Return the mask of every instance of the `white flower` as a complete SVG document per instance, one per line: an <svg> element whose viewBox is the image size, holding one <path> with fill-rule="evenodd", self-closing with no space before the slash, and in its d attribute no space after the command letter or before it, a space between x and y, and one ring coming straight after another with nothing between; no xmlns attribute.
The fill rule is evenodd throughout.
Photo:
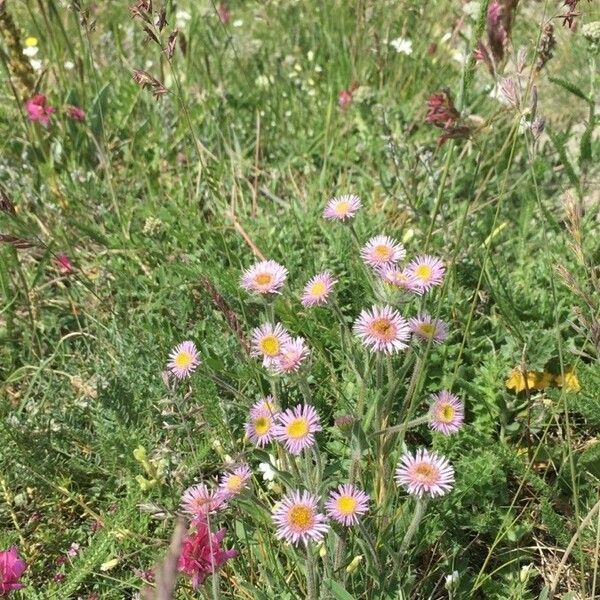
<svg viewBox="0 0 600 600"><path fill-rule="evenodd" d="M191 20L192 16L190 13L184 10L177 10L175 15L176 23L177 28L184 28L187 22Z"/></svg>
<svg viewBox="0 0 600 600"><path fill-rule="evenodd" d="M412 41L403 37L399 37L390 41L389 44L394 48L397 53L401 53L407 55L411 55L413 50L412 45Z"/></svg>
<svg viewBox="0 0 600 600"><path fill-rule="evenodd" d="M258 465L258 470L262 472L262 476L264 481L272 482L276 477L276 472L272 467L280 468L279 462L273 455L269 454L269 462L263 462Z"/></svg>
<svg viewBox="0 0 600 600"><path fill-rule="evenodd" d="M232 25L237 28L242 27L243 24L243 20L239 19L233 21Z"/></svg>
<svg viewBox="0 0 600 600"><path fill-rule="evenodd" d="M43 66L43 61L38 59L30 59L30 63L34 71L41 71Z"/></svg>
<svg viewBox="0 0 600 600"><path fill-rule="evenodd" d="M25 56L32 58L33 57L39 52L39 48L36 46L31 46L29 47L25 47L22 52Z"/></svg>
<svg viewBox="0 0 600 600"><path fill-rule="evenodd" d="M268 77L266 75L262 74L257 77L255 81L255 85L260 88L265 88L269 87L270 82Z"/></svg>
<svg viewBox="0 0 600 600"><path fill-rule="evenodd" d="M69 71L74 69L75 67L75 63L71 61L65 61L64 66L65 70L67 70Z"/></svg>
<svg viewBox="0 0 600 600"><path fill-rule="evenodd" d="M453 591L457 588L459 580L459 573L455 570L449 575L445 576L445 588L449 591Z"/></svg>

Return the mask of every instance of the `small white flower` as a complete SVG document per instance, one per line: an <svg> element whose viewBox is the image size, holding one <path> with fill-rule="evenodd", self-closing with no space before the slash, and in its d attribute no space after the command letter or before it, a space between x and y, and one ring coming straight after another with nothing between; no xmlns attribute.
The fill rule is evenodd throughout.
<svg viewBox="0 0 600 600"><path fill-rule="evenodd" d="M43 61L39 59L30 59L30 63L34 71L41 71L43 67Z"/></svg>
<svg viewBox="0 0 600 600"><path fill-rule="evenodd" d="M269 79L266 75L262 74L255 79L255 85L260 88L268 88L270 83Z"/></svg>
<svg viewBox="0 0 600 600"><path fill-rule="evenodd" d="M233 21L232 26L238 28L243 26L243 20L239 19Z"/></svg>
<svg viewBox="0 0 600 600"><path fill-rule="evenodd" d="M75 67L75 63L71 61L65 61L64 66L65 70L69 71L74 69Z"/></svg>
<svg viewBox="0 0 600 600"><path fill-rule="evenodd" d="M28 46L30 47L25 47L22 52L26 56L31 58L35 56L39 51L39 48L36 46Z"/></svg>
<svg viewBox="0 0 600 600"><path fill-rule="evenodd" d="M192 16L190 13L184 10L177 10L175 15L176 23L177 28L184 28L187 22L191 20Z"/></svg>
<svg viewBox="0 0 600 600"><path fill-rule="evenodd" d="M449 591L453 591L457 588L459 580L459 573L455 570L449 575L445 576L445 588Z"/></svg>
<svg viewBox="0 0 600 600"><path fill-rule="evenodd" d="M401 53L407 55L411 55L413 50L412 41L403 37L399 37L390 41L389 44L394 48L397 53Z"/></svg>
<svg viewBox="0 0 600 600"><path fill-rule="evenodd" d="M272 482L276 477L276 472L273 467L279 468L279 462L273 455L269 454L269 462L263 462L259 464L258 469L261 473L264 481Z"/></svg>

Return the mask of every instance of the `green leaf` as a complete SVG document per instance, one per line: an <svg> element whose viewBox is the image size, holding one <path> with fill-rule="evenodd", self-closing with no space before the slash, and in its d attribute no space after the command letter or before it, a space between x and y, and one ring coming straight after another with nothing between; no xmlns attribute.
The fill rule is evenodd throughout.
<svg viewBox="0 0 600 600"><path fill-rule="evenodd" d="M560 78L553 77L549 77L549 80L553 83L561 87L572 94L580 98L585 101L589 104L593 104L593 101L579 88L575 85L568 81Z"/></svg>
<svg viewBox="0 0 600 600"><path fill-rule="evenodd" d="M538 600L548 600L549 594L549 587L547 586L545 586L540 593Z"/></svg>
<svg viewBox="0 0 600 600"><path fill-rule="evenodd" d="M579 190L579 179L572 164L569 159L563 139L550 131L547 132L559 155L560 160L565 170L565 172L572 185Z"/></svg>
<svg viewBox="0 0 600 600"><path fill-rule="evenodd" d="M323 585L328 591L332 593L334 597L338 600L356 600L342 585L335 581L331 579L327 579L323 581Z"/></svg>

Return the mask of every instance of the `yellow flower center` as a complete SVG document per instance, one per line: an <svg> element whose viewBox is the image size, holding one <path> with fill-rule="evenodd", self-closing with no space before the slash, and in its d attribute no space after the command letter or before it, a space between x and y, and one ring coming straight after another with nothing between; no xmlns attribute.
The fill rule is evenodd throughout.
<svg viewBox="0 0 600 600"><path fill-rule="evenodd" d="M25 38L25 46L28 47L34 47L38 46L38 39L32 36Z"/></svg>
<svg viewBox="0 0 600 600"><path fill-rule="evenodd" d="M318 281L313 284L310 291L311 295L317 297L321 296L326 293L327 288L325 283L322 281Z"/></svg>
<svg viewBox="0 0 600 600"><path fill-rule="evenodd" d="M439 408L438 413L438 420L439 420L445 423L451 423L455 416L455 409L451 404L446 404Z"/></svg>
<svg viewBox="0 0 600 600"><path fill-rule="evenodd" d="M286 431L289 437L293 439L297 439L305 437L309 432L309 424L306 418L300 417L288 423Z"/></svg>
<svg viewBox="0 0 600 600"><path fill-rule="evenodd" d="M188 352L182 350L175 358L175 363L177 367L182 368L186 368L191 364L192 360L192 355Z"/></svg>
<svg viewBox="0 0 600 600"><path fill-rule="evenodd" d="M389 319L385 318L377 318L372 322L371 327L374 332L378 335L387 340L393 339L395 332L395 328Z"/></svg>
<svg viewBox="0 0 600 600"><path fill-rule="evenodd" d="M419 331L429 337L433 335L435 333L436 329L434 324L430 323L423 323L419 325Z"/></svg>
<svg viewBox="0 0 600 600"><path fill-rule="evenodd" d="M273 276L269 273L260 273L255 276L254 280L256 284L261 286L265 286L271 283L273 279Z"/></svg>
<svg viewBox="0 0 600 600"><path fill-rule="evenodd" d="M334 209L335 212L339 215L343 215L347 213L350 209L350 204L346 201L342 201L337 203Z"/></svg>
<svg viewBox="0 0 600 600"><path fill-rule="evenodd" d="M235 492L241 488L242 484L242 480L241 476L236 474L231 474L226 483L226 487L228 491Z"/></svg>
<svg viewBox="0 0 600 600"><path fill-rule="evenodd" d="M421 483L428 484L435 482L438 476L438 471L433 465L426 463L422 463L417 465L414 469L413 474L415 478Z"/></svg>
<svg viewBox="0 0 600 600"><path fill-rule="evenodd" d="M302 505L298 505L291 508L288 515L289 524L293 527L303 530L309 529L314 524L314 518L313 511L308 506Z"/></svg>
<svg viewBox="0 0 600 600"><path fill-rule="evenodd" d="M257 434L261 436L266 434L269 430L271 425L270 420L267 416L260 416L255 419L254 423L254 427Z"/></svg>
<svg viewBox="0 0 600 600"><path fill-rule="evenodd" d="M340 513L344 515L348 515L352 514L356 511L357 505L357 501L354 497L350 496L341 496L337 501L337 508Z"/></svg>
<svg viewBox="0 0 600 600"><path fill-rule="evenodd" d="M260 342L260 349L266 356L273 357L278 355L280 351L280 343L278 339L275 335L266 335Z"/></svg>
<svg viewBox="0 0 600 600"><path fill-rule="evenodd" d="M414 272L416 277L424 281L429 280L433 272L431 267L426 264L422 264L417 267Z"/></svg>
<svg viewBox="0 0 600 600"><path fill-rule="evenodd" d="M392 251L390 247L386 245L377 245L373 250L374 254L377 258L381 260L386 261L390 259L392 254Z"/></svg>

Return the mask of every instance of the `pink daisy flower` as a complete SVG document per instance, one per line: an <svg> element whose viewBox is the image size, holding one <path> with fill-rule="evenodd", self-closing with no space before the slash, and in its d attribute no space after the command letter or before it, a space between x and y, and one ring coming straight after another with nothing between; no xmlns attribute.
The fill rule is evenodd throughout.
<svg viewBox="0 0 600 600"><path fill-rule="evenodd" d="M409 319L409 325L411 330L415 336L425 341L432 339L434 343L438 344L445 340L448 336L446 325L442 320L434 319L429 315L425 313L422 316Z"/></svg>
<svg viewBox="0 0 600 600"><path fill-rule="evenodd" d="M335 284L337 282L329 271L325 271L316 275L309 280L304 289L301 300L302 305L306 307L313 307L311 306L326 304Z"/></svg>
<svg viewBox="0 0 600 600"><path fill-rule="evenodd" d="M273 325L270 323L266 323L254 329L251 336L252 345L251 354L254 356L262 356L264 366L271 366L275 360L281 353L285 345L291 343L291 338L280 323Z"/></svg>
<svg viewBox="0 0 600 600"><path fill-rule="evenodd" d="M354 331L362 341L364 345L373 351L392 353L407 348L406 342L411 334L408 323L395 309L389 306L374 307L370 310L363 310L354 324Z"/></svg>
<svg viewBox="0 0 600 600"><path fill-rule="evenodd" d="M325 505L326 513L329 517L345 526L350 526L358 523L358 517L364 515L368 510L369 497L366 493L350 484L343 484L329 494L329 498Z"/></svg>
<svg viewBox="0 0 600 600"><path fill-rule="evenodd" d="M358 196L354 195L342 195L329 200L324 210L323 215L324 219L344 221L347 219L351 219L362 206L362 204Z"/></svg>
<svg viewBox="0 0 600 600"><path fill-rule="evenodd" d="M182 510L195 519L202 518L208 514L216 511L223 507L225 499L224 494L208 488L207 484L201 483L190 487L184 492L181 502Z"/></svg>
<svg viewBox="0 0 600 600"><path fill-rule="evenodd" d="M430 453L425 449L418 449L414 455L410 452L405 452L401 459L396 471L395 477L397 484L405 488L409 494L419 497L426 495L433 497L445 495L452 489L454 481L454 469L445 458L434 453Z"/></svg>
<svg viewBox="0 0 600 600"><path fill-rule="evenodd" d="M370 239L361 250L360 255L364 262L370 266L378 269L390 266L404 258L405 254L405 250L403 245L392 238L383 235L379 235Z"/></svg>
<svg viewBox="0 0 600 600"><path fill-rule="evenodd" d="M430 427L434 430L446 435L450 435L459 431L463 424L464 420L464 407L462 401L455 395L445 390L431 396L432 404L430 410Z"/></svg>
<svg viewBox="0 0 600 600"><path fill-rule="evenodd" d="M272 260L258 262L244 272L241 279L241 284L243 288L252 293L265 294L270 294L279 293L279 289L283 286L287 277L288 271L285 267Z"/></svg>
<svg viewBox="0 0 600 600"><path fill-rule="evenodd" d="M273 520L277 527L276 536L280 539L284 539L291 543L296 544L300 541L307 545L309 541L321 541L329 528L325 521L325 516L318 512L318 497L306 491L295 491L285 496L273 509Z"/></svg>
<svg viewBox="0 0 600 600"><path fill-rule="evenodd" d="M236 467L230 472L223 475L219 484L219 488L225 495L228 498L238 495L247 486L252 474L250 467L246 464L243 464Z"/></svg>
<svg viewBox="0 0 600 600"><path fill-rule="evenodd" d="M383 281L388 284L411 293L422 294L422 289L420 288L416 279L404 269L400 269L395 266L387 266L380 270L380 274Z"/></svg>
<svg viewBox="0 0 600 600"><path fill-rule="evenodd" d="M441 284L443 280L445 272L445 267L443 262L438 258L428 255L423 255L417 257L410 262L407 267L407 273L414 277L418 285L423 291L427 291L433 287Z"/></svg>
<svg viewBox="0 0 600 600"><path fill-rule="evenodd" d="M283 443L287 451L295 455L300 454L303 449L311 447L315 442L314 433L322 430L320 423L318 414L312 405L297 405L296 407L288 409L277 416L277 423L274 429L274 437L279 441Z"/></svg>
<svg viewBox="0 0 600 600"><path fill-rule="evenodd" d="M252 410L250 414L249 420L245 425L245 431L247 436L253 444L262 448L273 439L275 424L275 415L269 410Z"/></svg>
<svg viewBox="0 0 600 600"><path fill-rule="evenodd" d="M297 372L310 353L303 337L297 337L283 346L280 354L274 361L272 365L273 370L278 374L282 375Z"/></svg>
<svg viewBox="0 0 600 600"><path fill-rule="evenodd" d="M178 345L171 351L167 365L167 369L177 378L182 379L189 377L191 373L195 370L200 363L200 356L193 341L184 341Z"/></svg>
<svg viewBox="0 0 600 600"><path fill-rule="evenodd" d="M259 400L252 405L250 409L250 416L260 414L266 412L273 416L279 411L276 404L271 395L269 395Z"/></svg>

